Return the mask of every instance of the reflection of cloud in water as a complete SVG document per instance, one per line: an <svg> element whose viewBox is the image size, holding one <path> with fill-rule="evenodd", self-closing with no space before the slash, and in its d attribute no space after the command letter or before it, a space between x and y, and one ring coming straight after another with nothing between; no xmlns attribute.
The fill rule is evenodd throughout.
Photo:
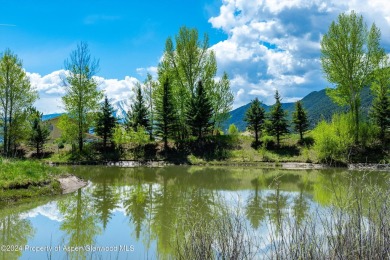
<svg viewBox="0 0 390 260"><path fill-rule="evenodd" d="M40 215L44 216L53 221L62 222L64 218L62 214L60 213L58 209L57 204L55 201L53 201L46 204L20 214L20 219L34 218Z"/></svg>

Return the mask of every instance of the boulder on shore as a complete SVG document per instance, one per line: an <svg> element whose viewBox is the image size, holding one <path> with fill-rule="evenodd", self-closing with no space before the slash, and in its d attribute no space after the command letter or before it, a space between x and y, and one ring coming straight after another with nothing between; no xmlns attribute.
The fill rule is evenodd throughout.
<svg viewBox="0 0 390 260"><path fill-rule="evenodd" d="M75 191L79 189L80 188L85 187L87 184L87 182L75 176L71 175L67 176L58 178L58 180L61 186L62 192L62 194L67 194Z"/></svg>

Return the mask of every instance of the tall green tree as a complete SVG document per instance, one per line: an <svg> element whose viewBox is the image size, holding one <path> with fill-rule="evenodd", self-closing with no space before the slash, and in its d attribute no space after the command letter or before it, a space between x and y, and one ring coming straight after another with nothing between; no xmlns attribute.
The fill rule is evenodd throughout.
<svg viewBox="0 0 390 260"><path fill-rule="evenodd" d="M280 137L285 134L289 132L288 129L288 123L286 117L286 113L282 107L280 100L280 96L278 92L276 90L275 97L276 102L272 109L270 113L270 127L269 132L270 130L271 135L276 136L277 140L277 146L280 146Z"/></svg>
<svg viewBox="0 0 390 260"><path fill-rule="evenodd" d="M103 144L104 150L107 146L107 141L111 140L111 138L112 138L117 121L114 115L114 110L107 97L106 95L104 101L104 102L101 106L100 110L97 115L96 126L95 130L96 130L97 135L100 136L103 140Z"/></svg>
<svg viewBox="0 0 390 260"><path fill-rule="evenodd" d="M156 125L156 134L162 138L164 142L164 149L167 149L168 145L168 138L174 137L177 123L177 118L173 102L172 88L169 82L169 79L165 79L162 85L159 86L156 95L155 105Z"/></svg>
<svg viewBox="0 0 390 260"><path fill-rule="evenodd" d="M32 88L29 80L23 68L22 62L17 55L11 52L8 48L0 57L0 113L2 129L3 143L3 152L5 156L11 156L16 149L19 138L26 138L24 134L20 135L23 130L26 123L27 108L33 105L38 96L36 92Z"/></svg>
<svg viewBox="0 0 390 260"><path fill-rule="evenodd" d="M259 144L259 135L264 127L265 117L265 113L264 109L261 105L261 103L258 98L255 98L251 103L251 104L247 111L246 111L244 120L245 122L246 120L248 129L254 132L255 136L255 140L254 145L256 148Z"/></svg>
<svg viewBox="0 0 390 260"><path fill-rule="evenodd" d="M142 92L141 85L142 84L137 84L136 87L136 96L134 101L129 110L125 119L125 124L127 128L127 129L131 128L135 131L137 131L138 127L141 126L148 130L150 129L149 118L149 116L144 97Z"/></svg>
<svg viewBox="0 0 390 260"><path fill-rule="evenodd" d="M202 81L199 81L195 92L192 97L187 104L187 123L190 128L193 135L197 136L198 140L202 138L210 129L212 125L211 118L212 120L212 106L208 96L205 91Z"/></svg>
<svg viewBox="0 0 390 260"><path fill-rule="evenodd" d="M382 60L378 69L374 73L374 80L371 85L371 89L375 97L373 102L373 106L371 111L371 115L376 123L380 128L380 132L379 136L381 140L383 145L386 145L386 133L390 128L390 66L388 57L384 56Z"/></svg>
<svg viewBox="0 0 390 260"><path fill-rule="evenodd" d="M216 82L210 90L210 100L212 104L213 110L213 116L212 123L213 121L214 130L218 131L221 127L222 123L228 119L230 115L229 112L231 111L233 102L234 100L234 96L231 90L229 78L225 71L220 81Z"/></svg>
<svg viewBox="0 0 390 260"><path fill-rule="evenodd" d="M295 110L293 113L293 118L294 128L300 135L300 141L303 142L303 133L308 130L309 124L306 111L304 109L300 101L297 101L295 104Z"/></svg>
<svg viewBox="0 0 390 260"><path fill-rule="evenodd" d="M91 57L90 51L86 42L80 42L75 50L71 52L70 57L64 61L64 66L68 73L66 80L66 93L62 98L67 114L73 120L68 120L69 124L64 124L64 128L73 128L77 129L77 136L78 150L80 153L83 149L85 134L93 124L94 120L94 113L99 107L99 103L103 96L102 92L97 89L97 83L93 77L97 72L99 67L99 61Z"/></svg>
<svg viewBox="0 0 390 260"><path fill-rule="evenodd" d="M207 93L210 93L210 89L215 85L214 79L217 69L216 61L214 53L209 48L208 34L204 34L203 41L199 41L198 30L185 27L181 27L178 33L175 37L175 45L172 38L168 38L165 45L165 49L163 59L158 68L159 81L163 82L162 78L169 77L172 87L175 107L178 117L178 129L180 139L188 138L189 128L187 124L187 105L189 101L195 93L196 87L196 83L200 80L202 80Z"/></svg>
<svg viewBox="0 0 390 260"><path fill-rule="evenodd" d="M383 51L380 46L380 30L373 24L369 31L362 17L353 11L349 14L343 13L338 16L337 22L333 21L330 26L328 31L323 37L321 41L321 61L324 72L328 81L336 85L335 89L328 89L327 93L335 102L341 105L348 105L352 116L354 120L354 126L353 130L355 143L359 142L359 125L360 93L363 87L368 85L371 74L379 62L378 58Z"/></svg>
<svg viewBox="0 0 390 260"><path fill-rule="evenodd" d="M146 79L144 83L145 91L144 90L148 110L149 116L149 126L150 124L149 130L150 140L154 139L153 138L153 134L154 118L154 106L155 106L154 102L154 98L155 92L157 88L157 82L154 81L152 76L149 72Z"/></svg>
<svg viewBox="0 0 390 260"><path fill-rule="evenodd" d="M32 107L30 110L30 117L31 131L29 135L28 140L29 145L35 148L37 156L39 157L42 153L44 145L47 141L49 139L50 131L48 125L43 122L42 121L42 113L37 110L36 108Z"/></svg>

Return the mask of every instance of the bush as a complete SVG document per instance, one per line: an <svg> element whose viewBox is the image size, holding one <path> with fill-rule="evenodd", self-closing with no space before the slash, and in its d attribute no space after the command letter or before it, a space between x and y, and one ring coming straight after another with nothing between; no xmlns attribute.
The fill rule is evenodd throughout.
<svg viewBox="0 0 390 260"><path fill-rule="evenodd" d="M365 122L360 125L359 132L360 132L359 135L361 138L361 143L363 147L367 147L369 143L370 144L374 144L377 139L378 134L379 136L379 129L375 124L371 124L367 122Z"/></svg>
<svg viewBox="0 0 390 260"><path fill-rule="evenodd" d="M237 127L233 124L232 123L229 127L228 132L229 135L233 136L237 136L239 133L239 131Z"/></svg>
<svg viewBox="0 0 390 260"><path fill-rule="evenodd" d="M314 150L318 153L318 158L322 161L328 162L341 161L346 162L349 158L349 150L353 143L352 121L349 114L336 114L332 116L332 120L329 124L324 120L319 123L313 131L313 136L315 141L314 146Z"/></svg>

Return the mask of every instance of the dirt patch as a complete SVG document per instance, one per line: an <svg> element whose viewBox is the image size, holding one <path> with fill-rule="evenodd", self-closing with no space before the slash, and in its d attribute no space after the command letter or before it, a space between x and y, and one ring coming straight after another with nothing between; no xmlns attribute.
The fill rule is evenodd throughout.
<svg viewBox="0 0 390 260"><path fill-rule="evenodd" d="M71 175L69 176L67 176L58 178L58 180L60 183L62 191L62 194L65 194L73 192L79 189L80 188L85 187L87 184L87 182L75 176Z"/></svg>

